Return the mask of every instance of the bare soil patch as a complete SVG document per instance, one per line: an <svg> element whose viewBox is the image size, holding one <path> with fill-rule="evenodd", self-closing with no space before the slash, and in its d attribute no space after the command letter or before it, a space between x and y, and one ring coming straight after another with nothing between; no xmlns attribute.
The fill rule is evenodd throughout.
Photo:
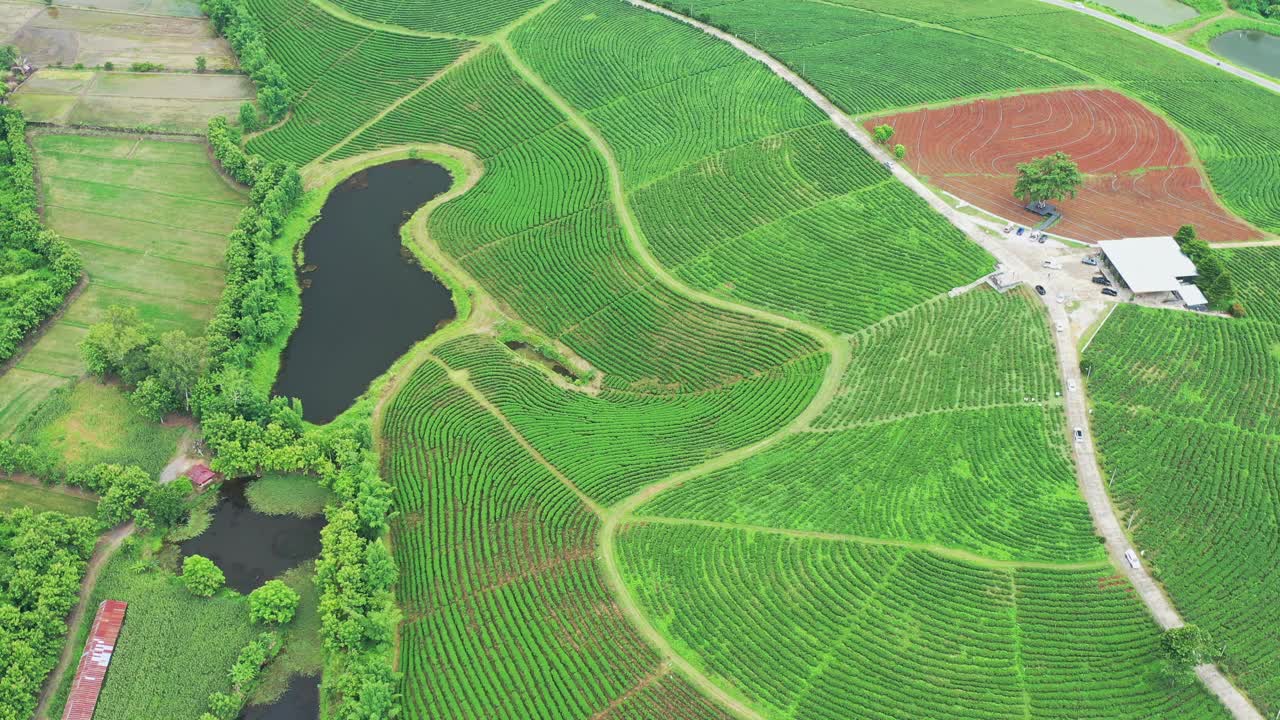
<svg viewBox="0 0 1280 720"><path fill-rule="evenodd" d="M193 70L196 56L206 56L209 70L237 67L236 61L228 43L216 35L206 19L199 17L166 17L65 7L37 8L36 14L29 14L30 5L12 5L19 17L27 13L27 20L5 35L39 66L82 63L90 68L110 61L122 69L134 62L160 63L170 69ZM8 11L12 0L6 0L3 10ZM11 23L6 17L4 27Z"/></svg>
<svg viewBox="0 0 1280 720"><path fill-rule="evenodd" d="M987 100L878 117L866 122L868 129L885 122L897 129L893 142L907 146L905 162L915 173L972 204L1011 219L1030 224L1039 222L1012 194L1018 164L1059 150L1072 155L1088 178L1078 197L1057 203L1064 215L1053 232L1086 241L1171 234L1182 224L1195 224L1201 236L1213 241L1243 241L1261 238L1261 233L1235 217L1218 203L1182 137L1165 120L1126 95L1106 90L1074 90Z"/></svg>

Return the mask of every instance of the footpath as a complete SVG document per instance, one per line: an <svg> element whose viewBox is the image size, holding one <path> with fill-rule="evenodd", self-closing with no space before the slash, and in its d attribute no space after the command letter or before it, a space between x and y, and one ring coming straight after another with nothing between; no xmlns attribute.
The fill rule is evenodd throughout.
<svg viewBox="0 0 1280 720"><path fill-rule="evenodd" d="M1054 332L1069 426L1084 430L1085 441L1073 443L1079 484L1098 532L1102 535L1113 563L1128 577L1157 623L1164 629L1183 626L1183 620L1143 565L1133 569L1124 559L1124 554L1131 546L1111 503L1094 450L1080 370L1080 360L1072 332ZM871 135L820 92L779 60L733 35L643 0L627 0L630 4L684 23L730 44L790 84L818 107L842 130L878 161L889 167L893 175L1018 277L1032 278L1035 271L998 238L982 230L973 218L958 211L894 161L885 148L875 143ZM1238 720L1265 720L1248 699L1213 664L1196 667L1197 676ZM1051 322L1069 326L1066 310L1053 299L1046 296L1039 299L1047 306ZM1234 73L1280 92L1280 85L1237 69ZM1217 63L1209 57L1156 34L1154 38L1182 49L1184 54L1201 55L1207 62ZM1075 7L1059 0L1041 0L1066 7ZM1073 380L1077 390L1071 393L1067 388ZM1105 18L1122 22L1103 13L1097 13Z"/></svg>

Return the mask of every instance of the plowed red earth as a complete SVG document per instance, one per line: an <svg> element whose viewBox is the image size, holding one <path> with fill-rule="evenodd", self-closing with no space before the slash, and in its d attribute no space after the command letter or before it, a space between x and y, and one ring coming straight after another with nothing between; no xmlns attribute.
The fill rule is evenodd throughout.
<svg viewBox="0 0 1280 720"><path fill-rule="evenodd" d="M1179 135L1165 121L1134 100L1111 90L1078 90L1019 96L879 117L866 122L868 130L879 124L891 124L896 130L893 142L907 146L906 165L931 183L976 206L1017 221L1034 225L1040 220L1012 195L1018 164L1059 150L1071 155L1087 178L1077 197L1056 203L1064 216L1053 228L1054 233L1086 241L1172 234L1180 225L1193 224L1202 238L1214 241L1240 241L1262 237L1257 231L1234 217L1217 203Z"/></svg>

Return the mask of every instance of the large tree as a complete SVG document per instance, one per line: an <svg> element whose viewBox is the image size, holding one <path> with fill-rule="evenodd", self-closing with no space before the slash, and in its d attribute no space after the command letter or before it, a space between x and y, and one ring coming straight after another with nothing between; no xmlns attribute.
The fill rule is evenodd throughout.
<svg viewBox="0 0 1280 720"><path fill-rule="evenodd" d="M1066 153L1059 152L1017 165L1018 177L1014 190L1015 195L1040 207L1048 200L1061 200L1066 197L1075 197L1078 189L1085 181L1077 165Z"/></svg>

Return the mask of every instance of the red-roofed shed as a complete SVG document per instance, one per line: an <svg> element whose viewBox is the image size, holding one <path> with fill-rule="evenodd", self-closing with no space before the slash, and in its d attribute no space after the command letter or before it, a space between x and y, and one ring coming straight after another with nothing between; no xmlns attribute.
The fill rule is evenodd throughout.
<svg viewBox="0 0 1280 720"><path fill-rule="evenodd" d="M63 720L92 720L108 667L126 614L127 605L124 601L108 600L100 604L89 637L79 663L72 688L62 716Z"/></svg>
<svg viewBox="0 0 1280 720"><path fill-rule="evenodd" d="M186 476L190 479L197 491L203 491L209 484L223 479L222 475L213 471L206 465L202 463L194 466L186 472Z"/></svg>

